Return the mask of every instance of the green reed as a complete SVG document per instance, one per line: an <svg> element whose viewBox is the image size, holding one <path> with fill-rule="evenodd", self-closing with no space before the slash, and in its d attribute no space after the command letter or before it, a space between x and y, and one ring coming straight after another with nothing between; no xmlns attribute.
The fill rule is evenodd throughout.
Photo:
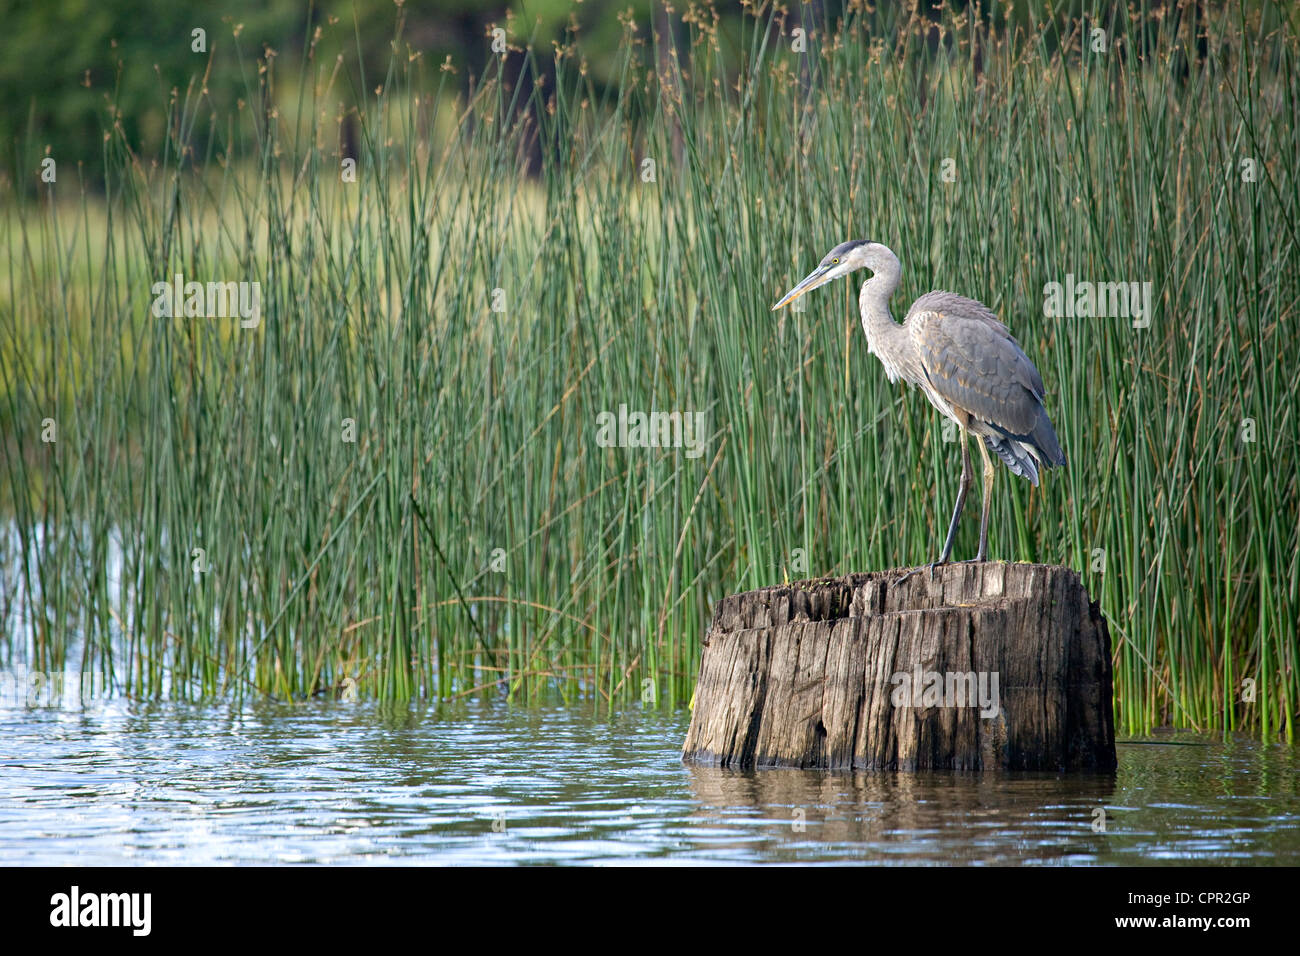
<svg viewBox="0 0 1300 956"><path fill-rule="evenodd" d="M1068 465L1034 489L1000 471L991 530L994 557L1075 566L1112 625L1118 723L1130 733L1162 724L1292 734L1300 683L1297 646L1296 337L1286 333L1299 299L1296 33L1269 6L1210 14L1203 59L1186 20L1155 17L1104 24L1115 46L1093 53L1089 22L1062 17L989 29L946 13L941 32L907 15L855 16L800 57L767 11L748 18L740 36L721 37L708 14L691 18L681 73L657 77L647 34L628 26L613 93L594 88L581 69L581 37L562 52L532 111L496 68L471 87L400 50L384 78L308 57L279 111L212 115L196 84L170 103L168 147L154 163L109 129L102 200L66 161L35 200L13 194L3 219L0 402L5 461L0 491L12 530L0 538L6 662L111 673L114 688L135 697L357 693L393 700L481 695L679 706L689 700L711 603L728 592L804 577L917 564L936 554L956 488L960 457L927 402L888 383L858 329L855 282L812 294L803 313L768 308L837 241L864 236L888 243L905 263L895 315L931 287L971 294L998 311L1042 370ZM152 283L171 275L262 283L262 322L152 316ZM1152 283L1155 312L1146 329L1125 318L1046 318L1043 288L1067 278ZM705 413L703 451L598 446L597 415L628 409ZM339 91L360 97L356 183L340 181ZM245 101L271 103L272 63ZM541 141L539 175L520 172L533 135ZM976 521L964 521L956 551L974 553Z"/></svg>

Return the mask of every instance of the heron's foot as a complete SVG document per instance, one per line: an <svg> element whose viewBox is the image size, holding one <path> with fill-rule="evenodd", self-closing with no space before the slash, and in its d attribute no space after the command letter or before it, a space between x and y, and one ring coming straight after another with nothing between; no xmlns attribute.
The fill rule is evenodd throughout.
<svg viewBox="0 0 1300 956"><path fill-rule="evenodd" d="M924 569L928 567L931 581L934 580L935 569L949 562L946 560L939 560L928 565L924 565L910 570L900 577L893 583L896 588Z"/></svg>
<svg viewBox="0 0 1300 956"><path fill-rule="evenodd" d="M908 571L893 582L893 587L899 587L922 569L918 567Z"/></svg>

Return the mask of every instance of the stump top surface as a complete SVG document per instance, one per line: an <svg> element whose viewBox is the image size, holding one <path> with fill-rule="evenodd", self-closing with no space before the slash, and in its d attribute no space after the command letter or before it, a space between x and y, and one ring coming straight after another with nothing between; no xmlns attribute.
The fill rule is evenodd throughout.
<svg viewBox="0 0 1300 956"><path fill-rule="evenodd" d="M896 582L911 568L849 573L845 575L801 580L728 595L716 603L710 630L716 633L802 621L828 621L886 613L966 607L1041 597L1054 589L1083 590L1078 573L1064 566L1005 562L943 564L931 573L926 565L900 585Z"/></svg>

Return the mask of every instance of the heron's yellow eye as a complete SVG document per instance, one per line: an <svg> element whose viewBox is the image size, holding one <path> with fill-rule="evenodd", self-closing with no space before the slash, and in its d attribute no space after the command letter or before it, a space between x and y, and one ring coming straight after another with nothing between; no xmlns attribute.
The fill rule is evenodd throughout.
<svg viewBox="0 0 1300 956"><path fill-rule="evenodd" d="M837 264L838 264L839 260L839 258L837 257L832 259L832 265Z"/></svg>

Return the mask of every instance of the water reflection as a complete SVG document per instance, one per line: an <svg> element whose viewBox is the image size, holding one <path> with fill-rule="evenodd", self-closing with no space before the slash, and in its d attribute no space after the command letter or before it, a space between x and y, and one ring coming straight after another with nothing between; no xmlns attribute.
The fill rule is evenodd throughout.
<svg viewBox="0 0 1300 956"><path fill-rule="evenodd" d="M1120 744L1120 769L1111 775L826 773L776 770L752 773L685 767L679 761L688 715L633 712L599 718L575 709L529 709L490 705L394 711L363 704L320 701L298 706L227 707L110 702L91 710L0 707L0 864L38 864L346 862L350 863L773 862L1150 864L1164 862L1300 863L1300 777L1295 750L1248 741L1181 738L1149 745Z"/></svg>
<svg viewBox="0 0 1300 956"><path fill-rule="evenodd" d="M908 774L864 773L808 773L789 769L748 773L699 768L692 770L691 789L703 815L727 813L744 806L802 841L777 837L767 849L779 858L801 859L828 849L837 857L887 861L893 857L916 862L1045 862L1083 855L1095 858L1104 852L1105 835L1093 829L1115 789L1115 774L1073 776L942 773Z"/></svg>

